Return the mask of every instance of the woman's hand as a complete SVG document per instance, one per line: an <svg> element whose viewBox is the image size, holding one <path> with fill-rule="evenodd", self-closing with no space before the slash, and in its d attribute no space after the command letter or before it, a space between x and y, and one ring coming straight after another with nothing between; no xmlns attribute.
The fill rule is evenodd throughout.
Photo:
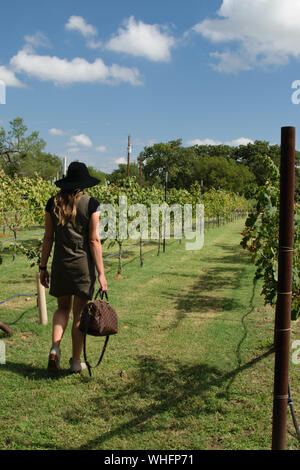
<svg viewBox="0 0 300 470"><path fill-rule="evenodd" d="M100 274L98 277L98 278L102 291L107 291L107 282L104 274Z"/></svg>
<svg viewBox="0 0 300 470"><path fill-rule="evenodd" d="M49 288L49 272L46 270L41 270L40 273L40 281L42 285L46 288Z"/></svg>

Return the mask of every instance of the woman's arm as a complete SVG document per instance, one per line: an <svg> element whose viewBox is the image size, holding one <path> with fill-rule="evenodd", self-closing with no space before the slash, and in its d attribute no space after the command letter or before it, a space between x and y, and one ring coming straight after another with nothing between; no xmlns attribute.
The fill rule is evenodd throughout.
<svg viewBox="0 0 300 470"><path fill-rule="evenodd" d="M99 212L97 211L92 213L90 217L89 228L89 243L90 249L98 274L99 282L103 291L107 291L107 282L104 273L104 268L102 256L102 247L101 242L99 236L99 229L98 231L99 223Z"/></svg>
<svg viewBox="0 0 300 470"><path fill-rule="evenodd" d="M40 266L46 267L49 258L53 243L54 237L54 229L52 219L50 213L46 211L45 216L45 232L43 241L41 258L40 262ZM41 284L45 287L49 288L49 275L48 270L42 270L40 274L40 278Z"/></svg>

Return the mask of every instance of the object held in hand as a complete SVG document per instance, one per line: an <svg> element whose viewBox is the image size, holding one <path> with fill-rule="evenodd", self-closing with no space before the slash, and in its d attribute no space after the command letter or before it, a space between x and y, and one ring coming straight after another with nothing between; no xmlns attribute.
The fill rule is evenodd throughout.
<svg viewBox="0 0 300 470"><path fill-rule="evenodd" d="M99 365L102 359L108 342L109 336L118 333L118 319L117 314L108 302L108 299L107 292L99 289L95 296L95 299L86 305L82 313L79 329L83 334L84 358L88 368L90 376L92 367L87 360L86 351L86 335L99 336L107 336L98 362L95 367ZM107 301L102 300L105 293ZM100 300L95 300L100 293Z"/></svg>

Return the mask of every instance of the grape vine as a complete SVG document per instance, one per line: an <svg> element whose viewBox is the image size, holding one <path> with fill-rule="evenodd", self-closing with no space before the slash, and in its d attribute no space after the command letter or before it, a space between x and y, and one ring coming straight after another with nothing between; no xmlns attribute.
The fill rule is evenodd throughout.
<svg viewBox="0 0 300 470"><path fill-rule="evenodd" d="M255 274L255 279L262 279L262 293L266 304L273 306L276 304L277 292L278 258L279 238L279 204L280 200L279 179L279 170L268 156L260 156L261 160L270 170L271 176L264 186L249 189L249 196L256 200L256 210L249 215L245 223L245 228L242 233L242 238L241 245L250 252L252 261L257 268ZM300 256L299 252L300 242L300 208L299 204L295 204L294 223L294 241L293 264L292 299L292 306L291 311L292 319L295 320L300 316Z"/></svg>

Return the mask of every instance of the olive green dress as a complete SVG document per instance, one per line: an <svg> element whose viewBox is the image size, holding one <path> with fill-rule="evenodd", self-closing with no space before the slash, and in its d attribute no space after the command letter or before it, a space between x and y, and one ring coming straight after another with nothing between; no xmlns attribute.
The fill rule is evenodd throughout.
<svg viewBox="0 0 300 470"><path fill-rule="evenodd" d="M49 294L56 297L74 295L88 299L93 299L94 287L96 279L96 268L90 251L89 242L89 220L91 212L98 209L90 210L91 204L93 201L92 207L100 206L96 200L85 194L84 193L77 202L76 227L74 228L70 220L63 226L58 224L58 220L53 211L53 197L48 202L46 208L50 213L54 224L55 244L51 269Z"/></svg>

